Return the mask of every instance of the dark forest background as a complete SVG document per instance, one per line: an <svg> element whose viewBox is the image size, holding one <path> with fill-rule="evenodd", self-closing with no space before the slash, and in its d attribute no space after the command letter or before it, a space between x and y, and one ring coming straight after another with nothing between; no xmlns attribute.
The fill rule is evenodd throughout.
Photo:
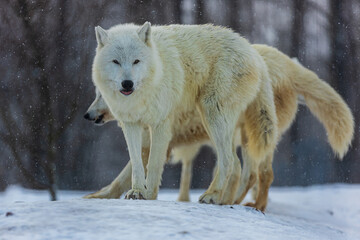
<svg viewBox="0 0 360 240"><path fill-rule="evenodd" d="M83 115L95 96L94 89L91 79L91 67L96 45L94 27L100 25L105 28L121 23L133 22L139 24L149 21L153 24L197 24L210 23L231 27L253 43L264 43L275 47L292 57L297 57L302 64L314 71L341 94L352 110L356 121L356 134L349 152L341 162L337 160L328 145L325 130L305 106L300 106L296 121L279 143L274 160L275 179L273 185L305 185L337 182L360 183L360 140L358 123L360 119L359 103L360 99L360 0L295 0L291 1L281 0L268 1L264 0L186 0L178 1L160 0L110 1L87 0L78 1L60 0L1 0L0 5L0 190L4 190L9 184L20 184L25 187L50 190L52 198L56 198L56 189L70 189L95 190L111 182L129 160L124 137L115 122L101 127L97 127L83 119ZM215 161L215 156L209 147L204 147L195 162L192 188L206 188L210 182ZM178 188L180 175L180 165L165 167L162 187Z"/></svg>

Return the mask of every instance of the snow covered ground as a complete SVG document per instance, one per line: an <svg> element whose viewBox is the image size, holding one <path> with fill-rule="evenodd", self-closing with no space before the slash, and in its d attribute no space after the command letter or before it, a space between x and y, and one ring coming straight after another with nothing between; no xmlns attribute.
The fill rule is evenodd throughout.
<svg viewBox="0 0 360 240"><path fill-rule="evenodd" d="M176 202L177 190L161 190L158 201L110 200L92 200L80 199L87 192L59 191L60 201L54 202L49 202L47 192L23 189L16 186L9 187L4 193L0 193L0 240L27 239L133 239L301 239L360 239L360 185L333 184L308 187L271 187L269 206L265 214L240 205L228 206L202 205L195 202L203 191L192 191L191 196L194 202L188 203Z"/></svg>

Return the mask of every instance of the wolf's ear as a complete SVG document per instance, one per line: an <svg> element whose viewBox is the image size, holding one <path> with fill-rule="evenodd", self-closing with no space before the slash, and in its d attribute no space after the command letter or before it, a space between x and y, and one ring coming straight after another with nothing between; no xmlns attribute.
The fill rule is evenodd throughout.
<svg viewBox="0 0 360 240"><path fill-rule="evenodd" d="M94 28L96 29L95 30L97 42L99 47L102 47L107 43L108 39L108 35L107 31L99 26L98 26Z"/></svg>
<svg viewBox="0 0 360 240"><path fill-rule="evenodd" d="M145 44L149 45L150 41L151 33L151 23L149 22L145 22L137 31L138 34L140 39L143 41L144 41Z"/></svg>

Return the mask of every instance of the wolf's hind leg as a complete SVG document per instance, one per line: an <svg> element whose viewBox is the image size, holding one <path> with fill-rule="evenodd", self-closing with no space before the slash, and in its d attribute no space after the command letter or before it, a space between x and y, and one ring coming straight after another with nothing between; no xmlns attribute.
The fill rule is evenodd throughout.
<svg viewBox="0 0 360 240"><path fill-rule="evenodd" d="M251 190L251 196L253 201L255 201L257 197L259 188L259 181L257 176L256 182L253 186Z"/></svg>
<svg viewBox="0 0 360 240"><path fill-rule="evenodd" d="M260 164L259 169L259 186L258 193L256 198L255 203L250 203L244 204L247 206L253 207L264 212L267 205L269 189L274 177L273 174L272 164L273 158L273 154L271 153L266 157L265 161Z"/></svg>
<svg viewBox="0 0 360 240"><path fill-rule="evenodd" d="M249 156L245 145L244 144L242 148L242 152L243 164L244 164L242 173L241 175L240 186L237 191L235 199L235 204L239 204L242 202L246 195L249 189L255 184L257 176L257 171L258 165L257 161Z"/></svg>
<svg viewBox="0 0 360 240"><path fill-rule="evenodd" d="M178 197L178 201L190 201L189 190L190 190L192 175L193 166L193 162L200 149L202 145L202 144L198 143L194 143L194 144L174 148L172 153L175 160L177 160L181 161L182 165L179 196Z"/></svg>
<svg viewBox="0 0 360 240"><path fill-rule="evenodd" d="M178 201L190 201L189 190L190 190L192 175L192 164L193 166L192 159L189 161L183 161L182 164L181 176L180 185L180 189L178 199Z"/></svg>
<svg viewBox="0 0 360 240"><path fill-rule="evenodd" d="M244 162L244 170L242 175L241 184L237 194L236 204L239 204L244 198L249 190L256 182L258 173L258 169L261 164L262 167L267 160L268 153L272 155L276 145L278 137L277 119L272 88L268 76L261 82L260 90L255 100L248 108L245 113L245 121L242 130L242 154Z"/></svg>
<svg viewBox="0 0 360 240"><path fill-rule="evenodd" d="M120 173L112 182L112 183L104 187L100 190L94 193L89 194L85 196L84 197L84 198L89 199L93 198L110 199L115 199L120 198L123 193L127 191L131 188L131 178L132 170L131 161L129 161L122 171ZM142 151L142 157L144 168L146 167L148 160L149 152L149 148L143 146Z"/></svg>
<svg viewBox="0 0 360 240"><path fill-rule="evenodd" d="M94 198L100 198L107 199L120 198L120 197L123 193L131 188L131 175L132 169L130 161L129 161L125 167L120 173L112 182L112 183L104 187L100 190L94 193L85 196L83 197L89 199Z"/></svg>

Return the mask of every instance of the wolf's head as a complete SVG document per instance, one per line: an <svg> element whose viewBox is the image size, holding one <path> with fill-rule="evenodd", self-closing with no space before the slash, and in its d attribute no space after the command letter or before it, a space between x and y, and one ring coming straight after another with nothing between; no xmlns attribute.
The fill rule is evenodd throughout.
<svg viewBox="0 0 360 240"><path fill-rule="evenodd" d="M90 121L95 121L93 122L97 125L102 125L110 121L115 120L107 105L106 104L99 91L96 88L96 97L95 99L88 109L84 116L84 118Z"/></svg>
<svg viewBox="0 0 360 240"><path fill-rule="evenodd" d="M152 41L151 34L151 24L147 22L141 27L135 25L129 24L115 26L108 30L105 30L99 26L95 28L96 36L98 45L93 67L93 71L96 75L94 78L95 84L101 84L101 92L105 89L113 94L120 94L124 96L129 96L136 92L144 86L147 79L154 78L154 59L156 55Z"/></svg>

